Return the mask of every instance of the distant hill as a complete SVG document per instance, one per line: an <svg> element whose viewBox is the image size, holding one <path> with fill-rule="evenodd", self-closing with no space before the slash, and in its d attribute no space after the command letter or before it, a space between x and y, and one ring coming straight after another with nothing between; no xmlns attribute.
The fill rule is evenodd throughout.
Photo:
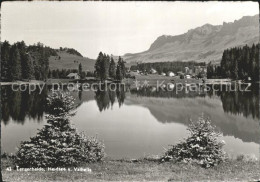
<svg viewBox="0 0 260 182"><path fill-rule="evenodd" d="M94 71L95 60L84 57L80 56L82 55L73 54L65 50L59 51L61 50L56 50L57 54L57 56L50 56L49 59L49 67L51 70L58 69L78 69L79 64L81 63L82 65L83 71L88 71L86 70L93 71Z"/></svg>
<svg viewBox="0 0 260 182"><path fill-rule="evenodd" d="M124 60L130 64L138 62L155 62L178 61L191 61L204 62L208 63L210 61L215 62L219 62L221 59L223 51L228 48L240 46L243 46L247 44L250 46L259 42L259 14L254 16L245 16L240 19L230 23L223 23L223 25L216 25L206 24L200 27L192 29L187 32L183 34L174 36L168 35L163 35L159 37L153 42L148 50L143 52L139 53L132 54L128 53L123 56Z"/></svg>

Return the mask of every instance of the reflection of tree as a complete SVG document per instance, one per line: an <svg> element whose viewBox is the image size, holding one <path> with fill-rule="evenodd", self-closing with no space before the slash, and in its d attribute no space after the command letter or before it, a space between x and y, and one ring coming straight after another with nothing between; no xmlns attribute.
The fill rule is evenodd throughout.
<svg viewBox="0 0 260 182"><path fill-rule="evenodd" d="M28 89L25 91L13 91L11 87L9 86L2 86L1 98L2 106L2 119L5 124L7 124L11 117L15 122L22 123L23 123L26 117L32 118L32 119L40 121L43 115L45 108L46 102L47 90L45 87L43 90L41 94L40 95L40 90L38 89L30 94Z"/></svg>
<svg viewBox="0 0 260 182"><path fill-rule="evenodd" d="M242 91L246 89L247 85L241 86L241 91L233 91L236 87L226 88L224 84L221 87L216 85L213 87L217 90L223 90L221 91L217 91L213 93L212 88L208 92L204 91L202 86L199 91L186 91L185 88L180 91L176 92L176 88L172 91L168 91L161 89L157 89L154 87L145 87L137 89L136 88L131 90L131 94L143 97L149 97L172 98L188 98L203 97L207 96L211 97L215 95L219 96L222 102L224 112L226 112L238 115L239 114L243 114L244 117L248 117L251 116L258 119L260 118L259 113L259 100L258 85L253 85L248 89L252 91ZM238 85L237 88L238 90Z"/></svg>
<svg viewBox="0 0 260 182"><path fill-rule="evenodd" d="M125 92L123 91L123 87L119 87L119 89L118 87L116 91L117 99L119 104L119 108L120 107L123 105L125 97Z"/></svg>
<svg viewBox="0 0 260 182"><path fill-rule="evenodd" d="M98 90L97 89L95 98L100 111L102 111L108 109L110 104L110 100L108 91L104 91Z"/></svg>
<svg viewBox="0 0 260 182"><path fill-rule="evenodd" d="M259 100L258 85L252 85L250 89L252 90L250 91L239 91L233 92L235 91L226 92L228 91L222 92L224 91L216 93L220 96L222 102L223 108L225 112L231 113L236 115L241 114L245 117L247 117L251 116L258 119L260 118L259 115Z"/></svg>
<svg viewBox="0 0 260 182"><path fill-rule="evenodd" d="M107 88L108 89L103 88L99 89L95 92L95 99L99 108L100 111L102 111L110 108L110 105L112 109L114 102L115 104L115 100L116 96L120 107L124 102L125 96L125 92L123 88L120 86L116 86L116 88L111 87L111 89Z"/></svg>

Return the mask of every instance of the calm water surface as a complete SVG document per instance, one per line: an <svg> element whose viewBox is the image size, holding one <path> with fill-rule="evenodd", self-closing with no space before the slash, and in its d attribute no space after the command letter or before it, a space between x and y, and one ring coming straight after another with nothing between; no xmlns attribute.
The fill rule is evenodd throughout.
<svg viewBox="0 0 260 182"><path fill-rule="evenodd" d="M83 131L90 135L98 135L99 138L104 140L107 155L113 158L136 158L151 155L161 154L167 146L175 143L187 136L187 127L191 119L195 120L202 114L211 118L212 121L223 134L223 139L226 143L225 148L226 152L231 156L235 156L239 154L248 154L253 155L259 158L259 144L260 140L259 117L259 104L258 85L253 85L250 92L219 92L215 93L205 92L182 92L178 94L174 92L169 92L155 91L151 89L130 89L126 92L120 91L111 92L97 91L76 91L70 92L76 100L75 104L77 113L72 119L72 123L79 131ZM51 93L47 87L40 95L38 90L29 95L28 91L22 92L13 92L9 86L2 86L1 94L2 98L2 150L13 154L20 142L26 140L35 135L46 123L44 116L44 112L46 108L46 96Z"/></svg>

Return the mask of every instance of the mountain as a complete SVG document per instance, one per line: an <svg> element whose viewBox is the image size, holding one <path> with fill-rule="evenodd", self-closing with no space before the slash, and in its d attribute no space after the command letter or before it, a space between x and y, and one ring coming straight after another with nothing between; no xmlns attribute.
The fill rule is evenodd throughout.
<svg viewBox="0 0 260 182"><path fill-rule="evenodd" d="M128 53L124 55L124 59L127 63L146 62L155 62L178 61L186 61L207 62L212 61L216 63L220 61L222 56L223 50L233 47L246 45L246 44L250 45L255 44L259 42L259 14L254 16L245 16L240 19L233 22L228 23L224 22L223 25L216 25L206 24L200 27L194 28L183 34L174 36L168 35L163 35L157 38L152 44L148 50L143 52L139 53L132 54Z"/></svg>
<svg viewBox="0 0 260 182"><path fill-rule="evenodd" d="M88 58L84 57L77 53L74 53L70 51L69 52L65 50L56 50L57 54L57 56L50 56L49 59L49 67L51 70L58 69L78 69L79 64L81 63L82 65L83 70L85 71L89 70L90 71L94 71L95 60Z"/></svg>

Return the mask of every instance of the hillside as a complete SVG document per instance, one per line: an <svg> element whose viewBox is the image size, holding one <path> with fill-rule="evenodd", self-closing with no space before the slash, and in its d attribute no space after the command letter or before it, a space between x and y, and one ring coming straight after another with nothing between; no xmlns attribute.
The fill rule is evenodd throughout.
<svg viewBox="0 0 260 182"><path fill-rule="evenodd" d="M174 36L168 35L163 35L159 37L153 42L148 50L140 53L132 54L128 53L124 55L124 60L129 63L144 62L154 62L177 61L191 61L204 62L208 63L210 61L219 62L222 56L223 50L233 47L247 45L245 44L251 45L259 42L259 14L254 16L245 16L240 19L233 22L227 23L224 22L223 25L216 25L206 24L200 27L192 29L187 32L183 34Z"/></svg>
<svg viewBox="0 0 260 182"><path fill-rule="evenodd" d="M90 59L85 57L81 57L81 56L69 53L65 51L63 51L57 50L57 52L58 56L50 56L49 61L49 66L51 70L58 69L78 69L79 64L81 63L82 65L83 70L85 71L89 70L90 71L94 71L95 60Z"/></svg>

